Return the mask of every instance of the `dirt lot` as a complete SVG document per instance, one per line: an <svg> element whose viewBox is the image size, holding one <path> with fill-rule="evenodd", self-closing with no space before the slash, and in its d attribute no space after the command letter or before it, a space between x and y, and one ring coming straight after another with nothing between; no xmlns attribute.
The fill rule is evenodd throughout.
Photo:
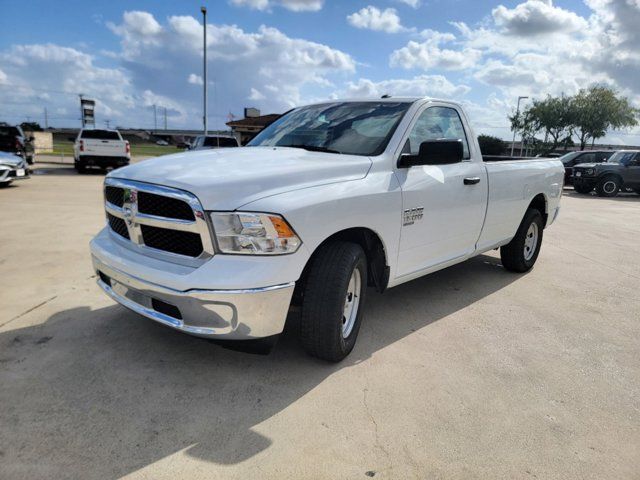
<svg viewBox="0 0 640 480"><path fill-rule="evenodd" d="M521 276L504 272L496 254L486 255L379 295L371 294L367 317L354 352L340 365L331 365L306 357L289 332L268 358L233 352L171 330L124 310L98 291L90 264L88 242L104 223L101 201L101 174L79 176L67 167L41 168L32 179L0 191L2 221L0 231L0 478L240 478L493 478L558 478L639 479L640 463L640 196L632 195L611 199L579 196L567 189L558 223L546 231L539 262L531 273Z"/></svg>

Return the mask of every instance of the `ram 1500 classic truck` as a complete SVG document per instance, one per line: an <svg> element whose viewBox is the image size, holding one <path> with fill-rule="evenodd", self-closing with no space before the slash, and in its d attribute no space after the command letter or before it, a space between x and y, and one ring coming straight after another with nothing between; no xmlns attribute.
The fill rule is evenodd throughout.
<svg viewBox="0 0 640 480"><path fill-rule="evenodd" d="M231 340L274 339L282 332L291 305L298 306L300 343L311 355L338 362L352 351L362 320L369 286L382 291L499 247L504 268L516 272L529 271L538 257L544 229L557 218L565 168L558 160L541 159L483 162L475 135L460 104L423 98L389 98L380 100L334 101L296 108L259 133L246 147L181 153L150 160L109 173L104 186L107 225L90 243L99 286L112 298L135 312L181 331L202 337Z"/></svg>
<svg viewBox="0 0 640 480"><path fill-rule="evenodd" d="M129 142L123 139L119 131L115 130L85 129L81 129L74 143L74 164L76 169L80 174L90 167L95 167L106 169L110 167L116 168L128 165L130 161L130 146Z"/></svg>

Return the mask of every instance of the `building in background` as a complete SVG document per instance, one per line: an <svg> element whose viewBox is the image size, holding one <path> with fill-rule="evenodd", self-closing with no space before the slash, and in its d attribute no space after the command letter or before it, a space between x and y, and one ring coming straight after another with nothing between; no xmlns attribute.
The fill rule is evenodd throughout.
<svg viewBox="0 0 640 480"><path fill-rule="evenodd" d="M280 118L281 114L276 114L260 115L260 110L253 108L244 108L244 118L239 120L233 120L225 124L232 129L234 135L239 141L241 145L245 145L261 131L276 120Z"/></svg>

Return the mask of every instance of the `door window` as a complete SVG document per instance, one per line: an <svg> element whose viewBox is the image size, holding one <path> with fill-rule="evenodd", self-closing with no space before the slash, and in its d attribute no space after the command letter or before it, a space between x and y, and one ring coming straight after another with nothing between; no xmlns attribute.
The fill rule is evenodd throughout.
<svg viewBox="0 0 640 480"><path fill-rule="evenodd" d="M421 143L430 140L461 140L463 145L463 159L470 159L468 143L462 122L458 113L455 109L446 107L431 107L423 111L413 127L408 139L404 151L413 154L418 154Z"/></svg>

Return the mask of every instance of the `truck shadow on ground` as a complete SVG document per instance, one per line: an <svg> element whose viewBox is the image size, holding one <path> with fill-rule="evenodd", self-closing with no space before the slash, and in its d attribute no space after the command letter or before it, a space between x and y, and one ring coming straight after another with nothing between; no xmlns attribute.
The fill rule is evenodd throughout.
<svg viewBox="0 0 640 480"><path fill-rule="evenodd" d="M308 357L295 342L295 317L270 356L256 356L227 350L204 340L190 337L149 321L116 305L92 311L89 307L78 307L54 314L43 325L0 333L0 442L3 467L19 465L13 475L32 477L42 471L51 478L74 476L70 471L85 471L83 478L121 477L178 452L218 464L236 464L269 448L273 440L253 429L305 395L334 373L368 359L372 354L424 327L466 307L523 277L504 271L497 258L485 255L395 288L382 295L370 292L366 318L354 352L341 364L330 364Z"/></svg>

